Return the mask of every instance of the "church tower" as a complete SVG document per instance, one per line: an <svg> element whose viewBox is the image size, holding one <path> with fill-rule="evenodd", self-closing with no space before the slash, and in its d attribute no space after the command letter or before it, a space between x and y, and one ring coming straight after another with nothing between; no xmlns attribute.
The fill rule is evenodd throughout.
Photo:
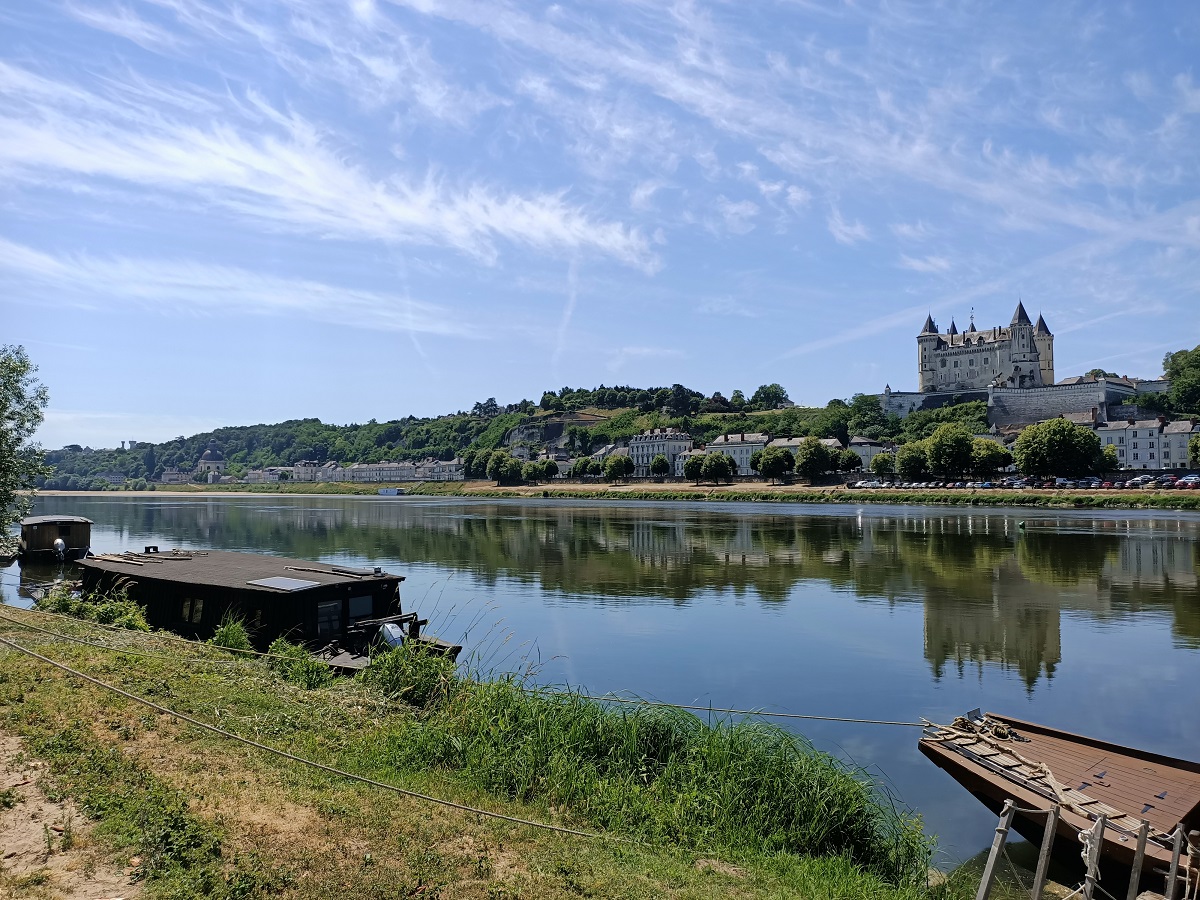
<svg viewBox="0 0 1200 900"><path fill-rule="evenodd" d="M942 340L930 313L917 339L918 345L919 390L923 392L936 390L936 369L937 363L935 351Z"/></svg>
<svg viewBox="0 0 1200 900"><path fill-rule="evenodd" d="M1012 384L1017 387L1041 387L1044 383L1039 351L1035 338L1035 328L1020 300L1010 323L1010 360L1012 364Z"/></svg>
<svg viewBox="0 0 1200 900"><path fill-rule="evenodd" d="M1054 337L1040 314L1034 329L1034 341L1038 351L1043 385L1051 385L1055 384L1053 345Z"/></svg>

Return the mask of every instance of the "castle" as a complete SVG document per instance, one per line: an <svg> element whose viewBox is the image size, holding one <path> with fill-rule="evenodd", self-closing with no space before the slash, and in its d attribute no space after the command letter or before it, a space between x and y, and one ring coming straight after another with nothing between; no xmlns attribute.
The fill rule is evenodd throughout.
<svg viewBox="0 0 1200 900"><path fill-rule="evenodd" d="M976 330L973 318L967 329L960 333L953 319L947 333L939 333L931 315L927 316L922 332L918 336L919 391L924 392L954 392L986 390L990 387L1019 388L1037 388L1055 384L1053 348L1054 337L1040 314L1035 325L1031 322L1023 305L1020 301L1008 327L996 327L983 331Z"/></svg>

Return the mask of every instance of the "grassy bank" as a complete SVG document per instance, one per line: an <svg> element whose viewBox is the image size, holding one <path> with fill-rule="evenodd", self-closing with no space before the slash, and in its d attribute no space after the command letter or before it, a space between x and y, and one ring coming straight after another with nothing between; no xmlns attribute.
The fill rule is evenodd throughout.
<svg viewBox="0 0 1200 900"><path fill-rule="evenodd" d="M154 702L316 761L394 785L482 808L627 839L591 839L561 835L421 802L323 773L196 729L0 646L0 728L23 737L29 753L45 761L50 789L76 798L115 858L136 858L150 896L382 896L549 897L566 895L640 897L768 896L913 898L970 896L969 877L927 888L925 875L930 847L917 822L894 809L862 774L812 750L803 740L761 722L708 724L686 713L644 708L608 708L572 694L541 696L508 679L483 683L462 679L435 661L398 655L369 678L307 690L287 662L238 659L211 648L182 646L156 635L103 632L90 623L52 620L54 629L163 656L140 657L63 642L0 622L0 634ZM47 619L6 609L4 614L47 625Z"/></svg>
<svg viewBox="0 0 1200 900"><path fill-rule="evenodd" d="M770 485L763 482L742 482L724 485L665 483L557 483L503 487L487 481L463 482L422 482L391 485L327 483L286 483L255 485L173 485L170 493L347 495L374 496L380 487L398 487L408 495L477 498L539 498L662 501L779 502L801 503L886 504L1043 508L1200 510L1200 491L1082 490L924 490L854 489L800 485ZM69 496L80 492L45 492Z"/></svg>

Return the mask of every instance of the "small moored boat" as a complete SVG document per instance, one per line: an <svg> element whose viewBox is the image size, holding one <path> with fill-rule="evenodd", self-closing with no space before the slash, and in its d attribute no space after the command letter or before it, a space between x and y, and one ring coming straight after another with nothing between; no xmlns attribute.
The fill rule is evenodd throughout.
<svg viewBox="0 0 1200 900"><path fill-rule="evenodd" d="M26 517L20 520L21 533L18 544L18 556L23 560L35 560L60 562L82 558L89 553L92 521L80 516L61 516L43 515Z"/></svg>
<svg viewBox="0 0 1200 900"><path fill-rule="evenodd" d="M1002 715L974 710L948 726L929 724L919 742L920 751L980 799L996 807L1011 799L1031 831L1040 831L1046 818L1023 816L1020 810L1045 810L1058 804L1060 810L1057 832L1077 846L1079 833L1093 827L1101 815L1107 817L1102 853L1122 865L1133 866L1142 822L1149 824L1142 870L1166 868L1171 862L1177 832L1184 832L1183 864L1188 866L1188 847L1200 854L1200 764L1119 745Z"/></svg>

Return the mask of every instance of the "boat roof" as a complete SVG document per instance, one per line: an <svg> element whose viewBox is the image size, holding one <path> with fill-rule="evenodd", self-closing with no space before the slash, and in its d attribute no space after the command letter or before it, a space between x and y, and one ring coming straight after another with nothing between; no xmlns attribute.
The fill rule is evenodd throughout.
<svg viewBox="0 0 1200 900"><path fill-rule="evenodd" d="M332 585L376 584L387 581L398 582L404 580L402 576L366 569L252 553L228 551L171 550L163 552L111 554L85 558L77 562L84 568L131 576L136 579L248 590L261 590L273 593L291 593Z"/></svg>
<svg viewBox="0 0 1200 900"><path fill-rule="evenodd" d="M81 516L61 515L41 515L25 517L20 520L20 525L24 526L29 525L49 524L58 523L72 523L93 524L95 523L91 520Z"/></svg>
<svg viewBox="0 0 1200 900"><path fill-rule="evenodd" d="M942 748L966 755L981 776L993 782L1019 784L1051 797L1061 790L1061 799L1090 813L1105 813L1113 824L1135 830L1143 818L1160 832L1170 832L1182 821L1196 817L1200 808L1200 763L1131 748L991 712L986 718L1009 725L1021 738L1013 742L985 743L966 733L939 741ZM1038 763L1053 777L1053 784L1039 768Z"/></svg>

